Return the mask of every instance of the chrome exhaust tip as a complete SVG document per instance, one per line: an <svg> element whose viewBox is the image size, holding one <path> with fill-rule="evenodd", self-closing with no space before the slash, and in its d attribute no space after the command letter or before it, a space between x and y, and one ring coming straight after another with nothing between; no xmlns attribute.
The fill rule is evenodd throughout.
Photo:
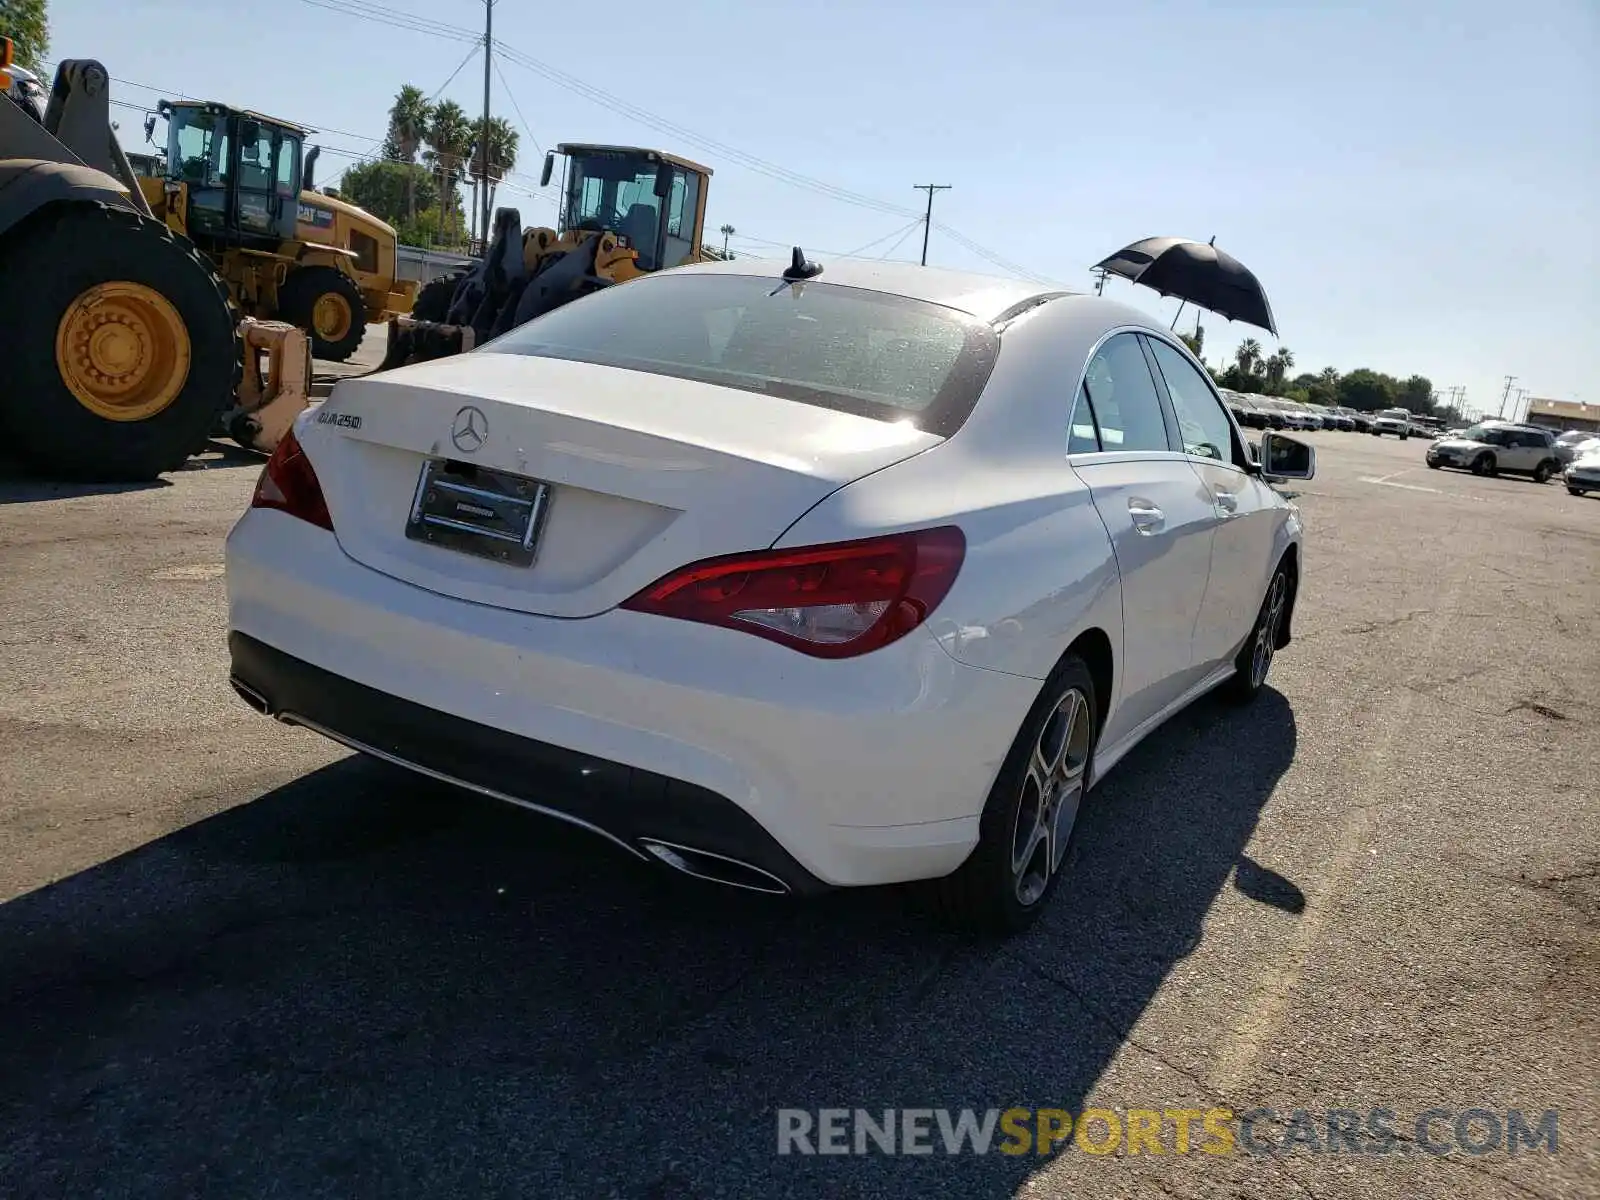
<svg viewBox="0 0 1600 1200"><path fill-rule="evenodd" d="M270 715L270 704L264 696L236 677L230 677L230 684L238 696L254 710L263 715Z"/></svg>
<svg viewBox="0 0 1600 1200"><path fill-rule="evenodd" d="M683 874L732 887L774 895L785 895L791 890L785 882L766 870L720 854L648 838L640 838L639 845L659 861Z"/></svg>

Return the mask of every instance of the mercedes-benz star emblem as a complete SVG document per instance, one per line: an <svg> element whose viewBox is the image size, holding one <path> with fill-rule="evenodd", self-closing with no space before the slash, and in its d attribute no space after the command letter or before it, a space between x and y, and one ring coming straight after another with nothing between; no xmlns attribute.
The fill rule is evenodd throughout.
<svg viewBox="0 0 1600 1200"><path fill-rule="evenodd" d="M466 453L476 452L486 442L488 427L486 416L479 408L470 405L463 407L456 413L451 432L452 442L460 450Z"/></svg>

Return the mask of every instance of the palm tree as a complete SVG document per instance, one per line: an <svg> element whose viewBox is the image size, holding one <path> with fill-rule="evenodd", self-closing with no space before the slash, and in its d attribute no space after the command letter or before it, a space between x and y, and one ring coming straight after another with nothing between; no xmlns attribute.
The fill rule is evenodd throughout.
<svg viewBox="0 0 1600 1200"><path fill-rule="evenodd" d="M409 166L415 163L417 154L425 138L432 119L432 108L421 88L408 84L401 88L390 110L388 142L385 149L388 157L398 159ZM406 211L409 220L415 220L415 195L413 175L408 171L406 179Z"/></svg>
<svg viewBox="0 0 1600 1200"><path fill-rule="evenodd" d="M471 153L475 190L480 184L489 188L489 207L493 211L495 191L499 182L516 166L520 135L504 117L492 117L489 121L487 138L484 134L484 122L480 116L473 124ZM487 172L485 168L485 143L487 143ZM488 233L486 229L481 235L487 239Z"/></svg>
<svg viewBox="0 0 1600 1200"><path fill-rule="evenodd" d="M1340 378L1340 373L1336 367L1328 366L1323 369L1319 375L1319 381L1331 387L1336 387Z"/></svg>
<svg viewBox="0 0 1600 1200"><path fill-rule="evenodd" d="M723 259L729 258L728 249L728 239L737 231L733 225L724 223L720 228L719 232L723 235L724 240L723 249Z"/></svg>
<svg viewBox="0 0 1600 1200"><path fill-rule="evenodd" d="M1265 361L1265 372L1270 385L1275 388L1280 386L1294 364L1294 357L1291 351L1286 348L1281 348Z"/></svg>
<svg viewBox="0 0 1600 1200"><path fill-rule="evenodd" d="M1253 374L1261 358L1262 347L1256 339L1248 338L1240 343L1235 355L1237 364L1243 374Z"/></svg>
<svg viewBox="0 0 1600 1200"><path fill-rule="evenodd" d="M455 208L456 185L461 173L461 168L471 151L473 130L465 112L457 102L446 100L433 107L425 138L429 148L423 156L440 180L442 217L447 233L452 212Z"/></svg>

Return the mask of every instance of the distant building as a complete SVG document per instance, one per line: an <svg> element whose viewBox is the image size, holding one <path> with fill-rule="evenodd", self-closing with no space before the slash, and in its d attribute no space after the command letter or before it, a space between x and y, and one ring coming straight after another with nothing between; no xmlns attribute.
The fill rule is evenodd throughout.
<svg viewBox="0 0 1600 1200"><path fill-rule="evenodd" d="M1600 404L1589 404L1581 402L1552 399L1533 398L1529 400L1526 419L1528 423L1554 429L1600 432Z"/></svg>

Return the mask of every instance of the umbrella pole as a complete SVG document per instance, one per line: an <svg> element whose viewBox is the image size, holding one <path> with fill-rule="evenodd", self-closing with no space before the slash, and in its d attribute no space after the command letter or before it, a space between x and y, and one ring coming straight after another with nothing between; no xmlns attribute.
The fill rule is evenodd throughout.
<svg viewBox="0 0 1600 1200"><path fill-rule="evenodd" d="M1180 299L1180 304L1178 309L1174 316L1171 326L1168 328L1175 330L1177 321L1183 310L1186 301Z"/></svg>

